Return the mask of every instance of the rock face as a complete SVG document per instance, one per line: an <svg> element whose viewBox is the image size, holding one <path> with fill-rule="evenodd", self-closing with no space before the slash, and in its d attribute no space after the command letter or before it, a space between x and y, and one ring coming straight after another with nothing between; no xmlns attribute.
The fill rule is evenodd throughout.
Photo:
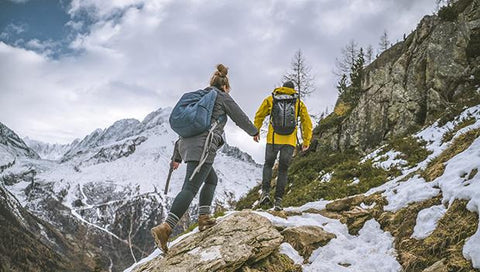
<svg viewBox="0 0 480 272"><path fill-rule="evenodd" d="M477 0L461 0L456 2L453 8L458 15L456 20L448 21L437 16L427 16L422 19L416 30L400 42L384 52L371 64L365 68L365 75L362 82L362 95L350 114L338 126L318 131L319 142L341 150L352 148L363 151L375 146L386 139L407 133L435 120L460 101L471 99L473 93L479 94L475 87L480 81L480 63L478 41L480 37L480 11Z"/></svg>
<svg viewBox="0 0 480 272"><path fill-rule="evenodd" d="M236 213L226 217L209 230L189 236L176 245L171 248L168 254L165 258L154 260L134 271L235 271L242 268L245 264L252 265L261 261L276 251L283 240L282 235L276 230L269 220L252 212L245 211Z"/></svg>

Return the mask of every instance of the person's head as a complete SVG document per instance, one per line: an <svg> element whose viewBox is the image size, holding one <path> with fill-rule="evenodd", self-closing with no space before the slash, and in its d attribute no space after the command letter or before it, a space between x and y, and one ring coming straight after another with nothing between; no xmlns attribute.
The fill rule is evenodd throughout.
<svg viewBox="0 0 480 272"><path fill-rule="evenodd" d="M291 81L287 81L283 83L283 87L285 87L293 89L295 88L294 83Z"/></svg>
<svg viewBox="0 0 480 272"><path fill-rule="evenodd" d="M227 78L228 71L228 67L227 67L222 64L218 64L216 68L217 68L210 80L210 86L213 86L227 93L230 91L230 87L228 77Z"/></svg>

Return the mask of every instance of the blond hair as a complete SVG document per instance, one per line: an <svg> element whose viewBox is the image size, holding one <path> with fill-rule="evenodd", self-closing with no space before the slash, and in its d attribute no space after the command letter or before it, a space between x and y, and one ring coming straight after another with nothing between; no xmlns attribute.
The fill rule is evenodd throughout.
<svg viewBox="0 0 480 272"><path fill-rule="evenodd" d="M218 64L216 67L217 69L212 76L210 80L210 86L213 86L221 90L223 90L224 85L227 89L223 91L228 91L230 88L229 81L227 76L228 72L228 67L227 67L222 64Z"/></svg>

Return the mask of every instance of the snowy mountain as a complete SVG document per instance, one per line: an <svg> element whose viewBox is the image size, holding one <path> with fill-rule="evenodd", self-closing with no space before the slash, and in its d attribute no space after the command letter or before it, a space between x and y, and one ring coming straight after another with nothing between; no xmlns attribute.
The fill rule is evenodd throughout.
<svg viewBox="0 0 480 272"><path fill-rule="evenodd" d="M46 159L41 159L19 139L9 132L8 145L2 144L1 148L9 150L11 161L17 160L15 164L4 170L0 177L6 189L14 195L22 206L43 220L48 222L66 234L73 234L76 225L84 225L91 235L87 235L87 241L103 249L103 253L97 256L115 271L121 270L150 253L154 246L149 232L150 228L162 221L172 201L183 185L185 166L183 165L173 173L168 194L163 193L171 156L177 136L170 128L168 124L169 109L160 109L148 115L143 121L128 119L118 121L106 129L97 129L83 139L66 146L54 146L26 140ZM216 207L228 208L240 197L257 184L261 176L261 167L247 154L242 152L237 148L226 145L219 152L214 165L219 178L214 203ZM181 233L197 215L195 199L192 208L179 225L174 233ZM30 157L20 155L30 153Z"/></svg>
<svg viewBox="0 0 480 272"><path fill-rule="evenodd" d="M61 159L66 152L72 148L70 147L76 145L79 141L78 139L74 140L71 144L52 144L39 141L28 138L30 137L25 137L23 140L26 144L29 147L33 150L39 155L41 159L52 160L57 160Z"/></svg>

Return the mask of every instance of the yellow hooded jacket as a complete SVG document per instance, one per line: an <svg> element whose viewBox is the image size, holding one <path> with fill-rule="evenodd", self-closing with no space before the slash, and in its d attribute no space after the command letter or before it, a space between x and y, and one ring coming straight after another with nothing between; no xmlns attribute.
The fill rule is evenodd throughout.
<svg viewBox="0 0 480 272"><path fill-rule="evenodd" d="M307 111L305 104L300 100L300 109L298 112L298 103L296 103L295 110L295 114L299 113L300 117L302 131L303 141L303 146L309 146L312 136L312 122L310 117ZM268 96L270 97L265 98L256 113L254 121L254 125L259 131L267 115L270 115L272 108L273 100L272 96ZM285 135L275 134L274 139L274 144L286 144L291 145L295 147L297 144L297 128L293 133L289 135ZM275 88L274 93L288 94L292 94L296 93L296 90L286 87ZM267 144L273 144L273 127L271 123L269 123L267 139Z"/></svg>

